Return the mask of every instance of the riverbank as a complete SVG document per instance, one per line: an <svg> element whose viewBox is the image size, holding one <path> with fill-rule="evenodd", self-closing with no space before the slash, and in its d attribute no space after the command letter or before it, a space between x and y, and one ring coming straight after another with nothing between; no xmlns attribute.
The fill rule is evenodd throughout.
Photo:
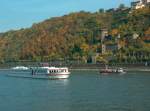
<svg viewBox="0 0 150 111"><path fill-rule="evenodd" d="M62 65L58 64L60 65L56 64L50 64L50 66L61 67L67 67L72 71L99 71L100 69L104 69L105 67L105 65L103 64L60 64ZM109 64L108 66L112 68L119 68L119 67L123 68L127 71L143 71L150 72L150 65L146 66L145 66L144 62L142 65L142 63L136 64L131 64L120 63L116 64ZM19 66L32 67L39 67L41 66L37 64L39 63L34 63L35 62L31 63L27 63L26 64L24 63L16 64L10 63L12 64L1 64L0 66L0 70L8 70L12 68L13 67Z"/></svg>
<svg viewBox="0 0 150 111"><path fill-rule="evenodd" d="M72 71L100 71L98 70L105 68L103 67L70 67L72 68L68 68ZM150 72L150 67L121 67L123 68L127 71L129 72L136 71L146 72ZM10 70L10 68L0 68L0 71Z"/></svg>
<svg viewBox="0 0 150 111"><path fill-rule="evenodd" d="M148 72L150 72L150 67L143 67L131 68L123 67L126 71L130 72L135 71ZM103 68L91 68L93 69L89 68L72 68L69 70L76 71L99 71L101 69Z"/></svg>

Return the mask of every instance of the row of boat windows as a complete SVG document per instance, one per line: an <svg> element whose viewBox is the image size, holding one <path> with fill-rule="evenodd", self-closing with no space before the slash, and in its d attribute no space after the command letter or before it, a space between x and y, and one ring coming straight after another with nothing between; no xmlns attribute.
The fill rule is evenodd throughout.
<svg viewBox="0 0 150 111"><path fill-rule="evenodd" d="M53 73L62 72L67 72L67 70L65 69L61 69L63 70L49 70L49 73Z"/></svg>

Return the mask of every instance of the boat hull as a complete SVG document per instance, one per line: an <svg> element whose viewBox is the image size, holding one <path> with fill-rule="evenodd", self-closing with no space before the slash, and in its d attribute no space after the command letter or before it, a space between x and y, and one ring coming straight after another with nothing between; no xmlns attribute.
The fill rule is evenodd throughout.
<svg viewBox="0 0 150 111"><path fill-rule="evenodd" d="M22 78L26 78L39 79L50 79L54 80L59 79L65 79L69 78L69 77L68 73L67 75L54 75L40 74L42 75L38 74L37 75L23 74L9 74L6 76L15 77Z"/></svg>
<svg viewBox="0 0 150 111"><path fill-rule="evenodd" d="M65 74L67 75L48 75L48 79L65 79L69 78L69 75Z"/></svg>
<svg viewBox="0 0 150 111"><path fill-rule="evenodd" d="M49 79L65 79L69 78L70 72L65 72L67 73L58 73L46 74L47 75Z"/></svg>

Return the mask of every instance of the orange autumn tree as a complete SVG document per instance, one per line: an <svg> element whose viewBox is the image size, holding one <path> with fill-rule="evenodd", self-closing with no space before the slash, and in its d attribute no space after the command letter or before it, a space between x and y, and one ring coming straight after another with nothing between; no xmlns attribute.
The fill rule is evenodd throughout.
<svg viewBox="0 0 150 111"><path fill-rule="evenodd" d="M112 29L111 34L113 36L117 35L119 32L119 30L117 29Z"/></svg>

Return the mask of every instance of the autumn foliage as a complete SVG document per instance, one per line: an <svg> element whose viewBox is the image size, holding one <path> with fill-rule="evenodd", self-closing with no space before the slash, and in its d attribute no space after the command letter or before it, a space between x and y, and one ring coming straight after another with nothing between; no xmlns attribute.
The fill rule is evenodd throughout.
<svg viewBox="0 0 150 111"><path fill-rule="evenodd" d="M150 33L150 10L148 7L143 10L134 11L130 14L130 9L124 10L111 11L90 13L91 12L86 12L82 11L77 13L73 13L61 17L57 17L49 19L37 24L33 24L31 28L22 29L14 31L9 31L5 33L0 33L0 61L14 61L23 60L44 61L59 60L72 59L70 60L77 59L84 60L88 58L91 53L95 53L100 48L101 32L101 28L106 27L109 31L113 38L120 34L120 43L124 45L124 39L132 39L132 34L137 33L141 38ZM131 45L133 44L128 44Z"/></svg>

